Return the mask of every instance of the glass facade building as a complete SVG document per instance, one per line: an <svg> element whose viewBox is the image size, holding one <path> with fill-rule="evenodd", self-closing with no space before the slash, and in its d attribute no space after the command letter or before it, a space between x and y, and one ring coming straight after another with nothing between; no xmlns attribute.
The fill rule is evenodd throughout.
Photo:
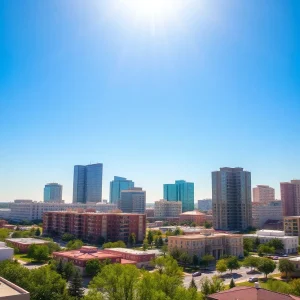
<svg viewBox="0 0 300 300"><path fill-rule="evenodd" d="M127 180L127 179L122 177L114 176L114 180L110 182L110 203L117 204L120 199L121 195L121 191L126 190L128 190L134 188L134 182L131 180Z"/></svg>
<svg viewBox="0 0 300 300"><path fill-rule="evenodd" d="M61 185L57 183L48 183L50 184L46 184L44 188L44 202L61 202L62 200L62 185Z"/></svg>
<svg viewBox="0 0 300 300"><path fill-rule="evenodd" d="M103 164L97 163L99 164L93 164L85 166L77 165L74 168L73 191L73 203L102 202L102 182L103 168Z"/></svg>
<svg viewBox="0 0 300 300"><path fill-rule="evenodd" d="M164 187L164 199L170 201L181 201L182 203L182 212L193 211L194 209L194 183L183 181L185 180L178 180L173 184L164 184L163 189Z"/></svg>
<svg viewBox="0 0 300 300"><path fill-rule="evenodd" d="M213 221L213 225L215 229L228 230L246 230L252 223L252 213L251 190L251 173L242 169L244 168L222 168L218 171L212 172L212 199Z"/></svg>
<svg viewBox="0 0 300 300"><path fill-rule="evenodd" d="M125 190L121 191L121 195L120 199L118 203L118 208L123 211L121 212L128 213L145 213L146 199L146 192L141 189L143 188L137 188L137 187L129 190Z"/></svg>

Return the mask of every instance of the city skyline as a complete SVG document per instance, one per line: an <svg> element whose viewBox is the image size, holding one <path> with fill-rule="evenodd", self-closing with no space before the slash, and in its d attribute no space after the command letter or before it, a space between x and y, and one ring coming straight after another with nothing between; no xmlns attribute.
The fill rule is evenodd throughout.
<svg viewBox="0 0 300 300"><path fill-rule="evenodd" d="M300 144L298 136L300 129L300 68L299 1L238 1L196 0L176 1L177 5L167 10L168 19L152 20L144 9L137 12L131 7L118 8L117 1L87 1L83 6L82 1L74 0L71 5L58 0L44 2L28 1L17 6L15 1L3 1L0 12L1 43L0 48L0 137L1 144L0 201L12 201L19 198L43 200L43 186L48 182L59 182L64 186L63 199L72 202L72 169L75 164L101 161L104 165L103 182L103 199L109 199L109 182L117 174L134 179L136 185L146 190L148 202L153 202L162 198L161 185L181 178L195 183L195 200L211 197L211 172L223 166L242 167L252 172L252 186L263 184L276 188L276 199L280 198L280 183L299 178L300 157L296 154Z"/></svg>

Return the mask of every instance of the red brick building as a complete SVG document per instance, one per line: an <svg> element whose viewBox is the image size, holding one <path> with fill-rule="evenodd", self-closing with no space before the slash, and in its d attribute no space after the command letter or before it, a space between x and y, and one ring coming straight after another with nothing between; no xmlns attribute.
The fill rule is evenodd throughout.
<svg viewBox="0 0 300 300"><path fill-rule="evenodd" d="M9 223L5 220L0 219L0 228L2 228Z"/></svg>
<svg viewBox="0 0 300 300"><path fill-rule="evenodd" d="M50 242L41 239L29 238L9 238L5 241L8 242L14 247L18 248L21 254L22 253L27 253L29 247L34 244L37 245L45 245L49 243Z"/></svg>
<svg viewBox="0 0 300 300"><path fill-rule="evenodd" d="M198 211L190 211L180 214L179 219L179 221L180 223L188 221L189 222L193 222L198 226L203 226L205 222L212 223L213 220L212 215L208 215L200 212Z"/></svg>
<svg viewBox="0 0 300 300"><path fill-rule="evenodd" d="M69 233L74 235L79 238L91 241L97 241L101 236L107 241L116 241L121 240L128 243L129 234L134 233L136 236L136 241L141 243L144 239L146 230L146 214L106 213L99 213L66 211L64 212L46 212L43 216L43 231L45 234L54 235L52 234L62 235L65 233Z"/></svg>

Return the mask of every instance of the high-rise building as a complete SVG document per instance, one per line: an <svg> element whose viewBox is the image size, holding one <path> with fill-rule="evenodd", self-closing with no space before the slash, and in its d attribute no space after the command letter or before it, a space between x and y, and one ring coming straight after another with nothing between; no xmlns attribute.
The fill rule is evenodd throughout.
<svg viewBox="0 0 300 300"><path fill-rule="evenodd" d="M57 183L48 183L50 184L46 184L44 188L44 202L61 202L62 200L62 185L61 185Z"/></svg>
<svg viewBox="0 0 300 300"><path fill-rule="evenodd" d="M275 201L275 189L266 185L257 185L257 187L254 187L253 190L253 202L268 202Z"/></svg>
<svg viewBox="0 0 300 300"><path fill-rule="evenodd" d="M194 210L194 183L183 181L185 180L178 180L173 184L164 184L163 188L164 190L164 199L170 201L181 201L182 203L182 212L190 211Z"/></svg>
<svg viewBox="0 0 300 300"><path fill-rule="evenodd" d="M215 229L230 230L243 230L251 226L252 220L251 197L251 173L242 169L244 168L229 168L220 168L220 171L212 172L212 198L213 224Z"/></svg>
<svg viewBox="0 0 300 300"><path fill-rule="evenodd" d="M121 191L126 190L128 190L134 188L134 182L125 178L116 176L114 176L114 180L110 182L110 203L112 203L117 204L120 199L121 195Z"/></svg>
<svg viewBox="0 0 300 300"><path fill-rule="evenodd" d="M97 164L93 164L85 166L80 165L76 165L74 168L73 193L73 203L102 202L102 181L103 165L100 163Z"/></svg>
<svg viewBox="0 0 300 300"><path fill-rule="evenodd" d="M300 180L291 180L293 181L289 182L280 183L281 191L281 197L283 209L283 216L296 216L300 215Z"/></svg>
<svg viewBox="0 0 300 300"><path fill-rule="evenodd" d="M165 219L163 218L168 218L172 217L172 218L176 217L178 218L182 211L182 203L179 201L169 201L162 199L163 200L155 201L154 216L156 218L160 218Z"/></svg>
<svg viewBox="0 0 300 300"><path fill-rule="evenodd" d="M120 199L118 203L118 208L123 211L121 212L128 213L145 213L146 199L146 191L143 191L142 188L141 188L136 187L129 190L125 190L121 191L121 195Z"/></svg>
<svg viewBox="0 0 300 300"><path fill-rule="evenodd" d="M198 209L202 211L208 211L212 209L212 199L204 199L202 200L198 200Z"/></svg>

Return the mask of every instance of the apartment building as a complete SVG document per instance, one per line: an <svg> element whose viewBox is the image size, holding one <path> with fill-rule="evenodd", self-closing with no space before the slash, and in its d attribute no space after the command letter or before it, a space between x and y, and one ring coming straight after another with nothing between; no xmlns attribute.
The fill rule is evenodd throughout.
<svg viewBox="0 0 300 300"><path fill-rule="evenodd" d="M283 202L275 200L277 201L259 202L253 202L252 205L252 226L258 229L261 229L268 220L272 219L273 221L276 220L283 220L282 211L282 203Z"/></svg>
<svg viewBox="0 0 300 300"><path fill-rule="evenodd" d="M300 216L290 216L288 217L284 217L284 231L286 236L298 236L300 240Z"/></svg>
<svg viewBox="0 0 300 300"><path fill-rule="evenodd" d="M253 188L253 202L267 202L274 201L275 199L275 189L267 185L257 185L257 186Z"/></svg>
<svg viewBox="0 0 300 300"><path fill-rule="evenodd" d="M249 238L256 239L258 238L261 244L263 244L269 242L270 240L277 239L281 240L284 246L284 248L283 252L286 254L294 253L298 252L298 246L299 240L298 236L287 236L284 231L268 230L260 230L255 233L257 234L246 234L242 236L245 238Z"/></svg>
<svg viewBox="0 0 300 300"><path fill-rule="evenodd" d="M100 203L86 203L88 204L80 203L66 203L46 202L48 203L42 202L38 202L31 200L16 200L10 204L10 213L6 218L15 221L21 221L26 220L30 221L35 220L41 220L44 212L53 211L64 211L78 209L93 209L99 212L108 212L116 209L118 207L114 204Z"/></svg>
<svg viewBox="0 0 300 300"><path fill-rule="evenodd" d="M281 197L283 208L283 216L295 216L300 215L300 180L291 180L291 182L286 182L280 183L281 193Z"/></svg>
<svg viewBox="0 0 300 300"><path fill-rule="evenodd" d="M108 241L116 241L121 240L128 243L129 234L135 233L137 242L141 242L144 240L146 228L146 214L107 213L96 213L86 212L82 213L68 211L70 212L48 212L44 213L43 222L43 233L51 235L62 235L65 233L70 233L79 238L88 240L92 242L96 242L101 237Z"/></svg>
<svg viewBox="0 0 300 300"><path fill-rule="evenodd" d="M182 211L182 202L178 201L169 201L162 199L163 200L155 201L154 206L154 217L157 218L163 219L166 218L179 217Z"/></svg>
<svg viewBox="0 0 300 300"><path fill-rule="evenodd" d="M235 234L215 233L205 235L201 234L197 234L177 236L169 236L168 241L168 250L171 251L176 248L182 251L186 252L190 255L196 255L200 257L204 255L209 254L213 256L217 259L225 255L243 256L243 239L242 235Z"/></svg>
<svg viewBox="0 0 300 300"><path fill-rule="evenodd" d="M213 221L213 226L215 229L228 230L245 230L252 224L251 195L251 173L242 169L244 168L229 168L222 168L218 171L212 172L212 207L214 220Z"/></svg>

